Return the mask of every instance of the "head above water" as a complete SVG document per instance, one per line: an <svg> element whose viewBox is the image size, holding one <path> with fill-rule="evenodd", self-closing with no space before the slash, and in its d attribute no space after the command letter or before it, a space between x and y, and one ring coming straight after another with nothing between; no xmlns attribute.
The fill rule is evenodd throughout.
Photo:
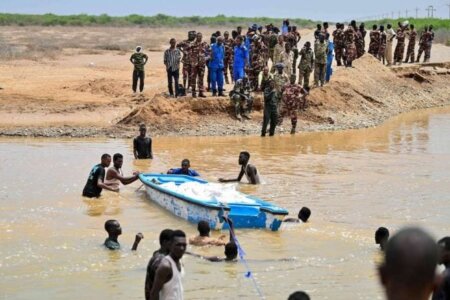
<svg viewBox="0 0 450 300"><path fill-rule="evenodd" d="M437 244L429 234L419 228L412 227L403 229L396 233L388 242L385 251L385 258L383 263L379 268L379 276L386 293L388 299L400 299L423 300L428 299L433 290L438 282L438 278L435 273L438 260L438 251Z"/></svg>
<svg viewBox="0 0 450 300"><path fill-rule="evenodd" d="M246 151L241 151L243 152L240 152L238 161L239 165L246 165L248 162L250 158L250 153Z"/></svg>
<svg viewBox="0 0 450 300"><path fill-rule="evenodd" d="M174 230L169 229L165 229L163 230L162 230L159 236L159 241L161 249L167 252L168 253L170 249L170 243L172 239L173 231Z"/></svg>
<svg viewBox="0 0 450 300"><path fill-rule="evenodd" d="M114 167L118 169L122 168L123 162L123 155L119 153L117 153L113 155L113 161Z"/></svg>
<svg viewBox="0 0 450 300"><path fill-rule="evenodd" d="M298 214L298 218L303 222L307 222L309 218L311 215L311 211L310 209L306 207L302 207L299 212Z"/></svg>
<svg viewBox="0 0 450 300"><path fill-rule="evenodd" d="M293 293L288 297L288 300L310 300L310 299L309 295L305 292L301 291L297 291Z"/></svg>
<svg viewBox="0 0 450 300"><path fill-rule="evenodd" d="M189 159L183 159L181 163L181 168L184 170L182 171L187 171L190 167L190 163Z"/></svg>
<svg viewBox="0 0 450 300"><path fill-rule="evenodd" d="M238 250L237 245L233 242L229 242L225 245L225 249L224 253L226 257L226 260L232 260L236 259L236 258L238 254Z"/></svg>
<svg viewBox="0 0 450 300"><path fill-rule="evenodd" d="M111 157L110 155L105 153L101 157L101 165L104 167L109 167L109 166L111 162Z"/></svg>
<svg viewBox="0 0 450 300"><path fill-rule="evenodd" d="M210 232L210 226L208 222L202 220L202 221L199 222L197 228L200 236L209 236Z"/></svg>
<svg viewBox="0 0 450 300"><path fill-rule="evenodd" d="M187 245L186 236L184 232L180 230L174 230L172 234L172 237L170 243L170 252L171 257L177 260L181 259L184 254L186 250Z"/></svg>
<svg viewBox="0 0 450 300"><path fill-rule="evenodd" d="M389 238L389 236L390 234L388 229L384 227L380 227L376 230L375 235L375 243L380 245L381 249L384 249Z"/></svg>
<svg viewBox="0 0 450 300"><path fill-rule="evenodd" d="M450 266L450 237L448 236L439 240L437 244L439 249L440 255L439 263L445 265L446 267Z"/></svg>
<svg viewBox="0 0 450 300"><path fill-rule="evenodd" d="M122 234L122 230L120 225L118 221L116 220L107 220L104 225L104 227L106 231L109 235L111 237L116 237Z"/></svg>

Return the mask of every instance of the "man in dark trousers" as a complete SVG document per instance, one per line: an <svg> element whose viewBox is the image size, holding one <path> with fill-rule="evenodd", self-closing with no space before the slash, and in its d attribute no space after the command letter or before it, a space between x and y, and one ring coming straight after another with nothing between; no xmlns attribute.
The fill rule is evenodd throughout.
<svg viewBox="0 0 450 300"><path fill-rule="evenodd" d="M178 97L179 75L179 70L181 58L181 51L176 46L176 39L172 38L170 41L170 48L167 49L164 54L164 63L166 67L168 82L168 88L170 97ZM173 87L173 81L175 84L175 94Z"/></svg>
<svg viewBox="0 0 450 300"><path fill-rule="evenodd" d="M140 135L135 138L133 142L133 151L135 159L153 159L152 146L152 140L151 138L146 136L146 126L142 123L139 128L140 134Z"/></svg>
<svg viewBox="0 0 450 300"><path fill-rule="evenodd" d="M105 177L105 168L109 167L111 160L111 156L108 154L103 154L101 157L101 163L94 166L90 173L82 194L84 197L95 198L99 198L103 188L112 191L118 192L119 189L116 187L112 187L104 183Z"/></svg>
<svg viewBox="0 0 450 300"><path fill-rule="evenodd" d="M145 76L144 67L148 60L148 56L145 54L140 51L142 51L142 47L141 46L137 46L136 48L136 52L130 57L130 62L134 65L133 78L132 88L134 93L136 93L138 78L140 83L139 89L142 94L144 87L144 80Z"/></svg>
<svg viewBox="0 0 450 300"><path fill-rule="evenodd" d="M278 119L278 103L280 100L279 94L275 88L275 81L271 80L268 87L264 91L264 111L263 124L261 134L262 137L266 136L267 127L270 122L269 136L273 136L274 134Z"/></svg>

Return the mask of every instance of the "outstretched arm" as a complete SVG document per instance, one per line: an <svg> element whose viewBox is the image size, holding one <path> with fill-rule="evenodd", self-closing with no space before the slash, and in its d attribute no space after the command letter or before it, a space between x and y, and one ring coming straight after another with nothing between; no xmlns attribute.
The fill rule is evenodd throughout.
<svg viewBox="0 0 450 300"><path fill-rule="evenodd" d="M134 251L136 251L138 246L140 242L144 237L142 233L137 233L139 234L136 234L135 240L131 250Z"/></svg>
<svg viewBox="0 0 450 300"><path fill-rule="evenodd" d="M218 181L223 183L230 182L240 182L244 174L244 170L242 168L237 178L233 179L229 179L219 178Z"/></svg>
<svg viewBox="0 0 450 300"><path fill-rule="evenodd" d="M192 256L206 260L210 261L211 262L220 262L224 260L225 259L215 256L205 256L194 253L187 251L185 253Z"/></svg>
<svg viewBox="0 0 450 300"><path fill-rule="evenodd" d="M135 172L133 176L123 177L125 176L123 176L115 170L113 169L109 169L106 176L109 180L109 178L114 179L118 179L122 184L127 185L137 180L138 178L139 172Z"/></svg>

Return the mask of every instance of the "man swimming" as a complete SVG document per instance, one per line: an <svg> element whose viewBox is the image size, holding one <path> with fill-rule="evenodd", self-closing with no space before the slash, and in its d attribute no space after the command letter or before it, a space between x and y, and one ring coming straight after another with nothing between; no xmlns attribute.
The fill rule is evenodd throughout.
<svg viewBox="0 0 450 300"><path fill-rule="evenodd" d="M122 230L120 225L118 221L116 220L108 220L107 222L106 220L104 227L108 234L108 238L105 240L104 245L107 248L111 250L116 250L120 249L120 245L118 241L118 236L122 234ZM143 238L144 238L142 233L137 233L139 234L136 234L135 240L131 250L133 251L137 250L138 245Z"/></svg>
<svg viewBox="0 0 450 300"><path fill-rule="evenodd" d="M222 246L226 244L224 240L226 236L227 235L222 235L218 238L214 238L210 237L210 227L208 222L204 221L200 221L197 228L199 233L199 235L192 237L188 240L190 245L199 246L213 245L214 246Z"/></svg>
<svg viewBox="0 0 450 300"><path fill-rule="evenodd" d="M192 169L190 169L190 162L188 159L184 159L181 164L181 168L173 168L168 170L167 174L186 175L195 177L196 176L200 176L200 174L196 171Z"/></svg>
<svg viewBox="0 0 450 300"><path fill-rule="evenodd" d="M311 214L311 210L310 209L306 207L302 207L299 212L298 215L298 219L296 218L288 218L283 220L283 222L288 222L297 223L301 221L305 223L307 222Z"/></svg>
<svg viewBox="0 0 450 300"><path fill-rule="evenodd" d="M250 164L249 165L250 153L246 151L244 151L240 153L238 162L241 167L240 173L236 179L229 179L219 178L219 182L225 183L230 182L240 182L245 173L247 179L250 184L259 184L260 182L259 176L256 167Z"/></svg>
<svg viewBox="0 0 450 300"><path fill-rule="evenodd" d="M106 173L106 177L105 184L118 190L119 190L119 184L122 183L123 185L127 185L132 183L137 180L138 180L139 172L133 172L133 175L128 177L124 177L121 169L123 164L123 155L119 153L115 153L113 157L113 167L109 168Z"/></svg>

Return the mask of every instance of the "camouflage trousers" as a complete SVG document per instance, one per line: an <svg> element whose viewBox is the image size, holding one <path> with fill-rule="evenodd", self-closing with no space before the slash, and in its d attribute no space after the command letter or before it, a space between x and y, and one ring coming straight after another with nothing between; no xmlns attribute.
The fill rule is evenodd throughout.
<svg viewBox="0 0 450 300"><path fill-rule="evenodd" d="M405 61L406 64L409 60L411 63L415 62L415 43L411 43L411 41L408 45Z"/></svg>
<svg viewBox="0 0 450 300"><path fill-rule="evenodd" d="M310 68L299 68L299 79L298 84L301 85L303 84L304 89L305 88L309 88L310 76L311 72L312 72Z"/></svg>
<svg viewBox="0 0 450 300"><path fill-rule="evenodd" d="M286 117L288 117L290 118L292 127L296 127L298 121L298 117L297 112L298 111L297 107L283 105L280 112L278 119L278 125L280 125L283 123L283 119Z"/></svg>
<svg viewBox="0 0 450 300"><path fill-rule="evenodd" d="M336 46L335 51L335 58L338 66L341 66L342 64L343 54L344 54L343 52L344 48L340 46Z"/></svg>
<svg viewBox="0 0 450 300"><path fill-rule="evenodd" d="M395 49L394 56L394 63L401 62L402 62L404 54L405 47L405 43L399 42L401 43L397 43L397 45Z"/></svg>
<svg viewBox="0 0 450 300"><path fill-rule="evenodd" d="M224 77L228 82L228 71L230 74L231 78L231 82L233 82L233 58L231 57L226 57L224 61Z"/></svg>
<svg viewBox="0 0 450 300"><path fill-rule="evenodd" d="M427 62L428 62L431 56L431 45L427 45L421 44L419 47L417 59L417 62L421 60L420 59L422 55L423 52L425 52L425 56L424 61Z"/></svg>
<svg viewBox="0 0 450 300"><path fill-rule="evenodd" d="M261 71L261 69L259 68L249 68L247 71L247 73L250 84L252 90L255 91L258 89L259 83L259 75Z"/></svg>
<svg viewBox="0 0 450 300"><path fill-rule="evenodd" d="M205 66L203 65L198 65L196 66L192 66L190 75L189 79L190 81L190 85L192 89L192 92L196 90L196 84L198 88L199 93L200 92L204 92L204 82Z"/></svg>
<svg viewBox="0 0 450 300"><path fill-rule="evenodd" d="M319 63L315 63L314 78L314 82L316 86L323 86L324 82L325 84L326 67L326 63L324 64Z"/></svg>
<svg viewBox="0 0 450 300"><path fill-rule="evenodd" d="M187 64L183 64L182 72L183 82L183 86L186 88L190 86L190 80L191 66Z"/></svg>
<svg viewBox="0 0 450 300"><path fill-rule="evenodd" d="M294 48L293 49L293 57L292 74L295 75L296 75L296 70L297 60L299 56L299 52L297 47L296 47Z"/></svg>

